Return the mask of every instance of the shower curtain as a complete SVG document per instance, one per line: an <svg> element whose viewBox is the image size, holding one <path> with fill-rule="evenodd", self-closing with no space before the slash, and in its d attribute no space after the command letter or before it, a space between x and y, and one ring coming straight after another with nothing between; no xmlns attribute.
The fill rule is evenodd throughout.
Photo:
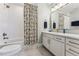
<svg viewBox="0 0 79 59"><path fill-rule="evenodd" d="M25 44L29 45L34 44L37 42L37 6L31 5L33 4L24 3L24 44L27 45Z"/></svg>

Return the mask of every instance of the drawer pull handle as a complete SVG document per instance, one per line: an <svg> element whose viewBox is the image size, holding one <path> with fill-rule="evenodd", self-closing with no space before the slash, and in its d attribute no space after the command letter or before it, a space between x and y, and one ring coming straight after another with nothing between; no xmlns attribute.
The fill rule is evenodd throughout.
<svg viewBox="0 0 79 59"><path fill-rule="evenodd" d="M73 50L69 48L69 50L75 53L79 54L79 52Z"/></svg>
<svg viewBox="0 0 79 59"><path fill-rule="evenodd" d="M57 38L55 39L61 40L63 39Z"/></svg>
<svg viewBox="0 0 79 59"><path fill-rule="evenodd" d="M68 42L74 44L79 45L79 44L71 41Z"/></svg>

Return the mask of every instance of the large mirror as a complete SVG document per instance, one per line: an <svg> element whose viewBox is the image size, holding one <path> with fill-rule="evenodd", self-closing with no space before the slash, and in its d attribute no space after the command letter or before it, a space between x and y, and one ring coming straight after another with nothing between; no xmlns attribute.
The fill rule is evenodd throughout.
<svg viewBox="0 0 79 59"><path fill-rule="evenodd" d="M79 24L78 20L79 21L79 3L63 3L63 4L59 4L55 6L53 8L51 8L51 20L50 20L50 23L51 23L51 30L55 32L62 32L62 33L76 33L76 34L79 33L79 26L78 25L77 26L72 26L72 23L74 25L74 22L77 22ZM57 8L57 6L59 7ZM56 27L55 26L56 26ZM55 27L55 28L54 27Z"/></svg>

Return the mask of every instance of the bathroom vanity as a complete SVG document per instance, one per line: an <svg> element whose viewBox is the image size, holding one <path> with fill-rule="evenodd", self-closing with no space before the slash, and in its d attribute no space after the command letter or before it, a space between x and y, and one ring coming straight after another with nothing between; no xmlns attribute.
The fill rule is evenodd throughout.
<svg viewBox="0 0 79 59"><path fill-rule="evenodd" d="M64 35L64 33L50 32L42 32L43 36L42 35L43 42L43 46L47 48L50 52L57 56L79 56L79 35L73 34L69 34L65 33Z"/></svg>

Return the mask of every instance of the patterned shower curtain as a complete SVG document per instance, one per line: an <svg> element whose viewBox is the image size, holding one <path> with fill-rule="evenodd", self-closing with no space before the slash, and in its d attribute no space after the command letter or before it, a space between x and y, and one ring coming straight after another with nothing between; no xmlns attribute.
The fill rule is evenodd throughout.
<svg viewBox="0 0 79 59"><path fill-rule="evenodd" d="M35 44L37 41L37 6L33 6L35 5L25 3L24 6L24 43L25 45L28 44L26 45Z"/></svg>

